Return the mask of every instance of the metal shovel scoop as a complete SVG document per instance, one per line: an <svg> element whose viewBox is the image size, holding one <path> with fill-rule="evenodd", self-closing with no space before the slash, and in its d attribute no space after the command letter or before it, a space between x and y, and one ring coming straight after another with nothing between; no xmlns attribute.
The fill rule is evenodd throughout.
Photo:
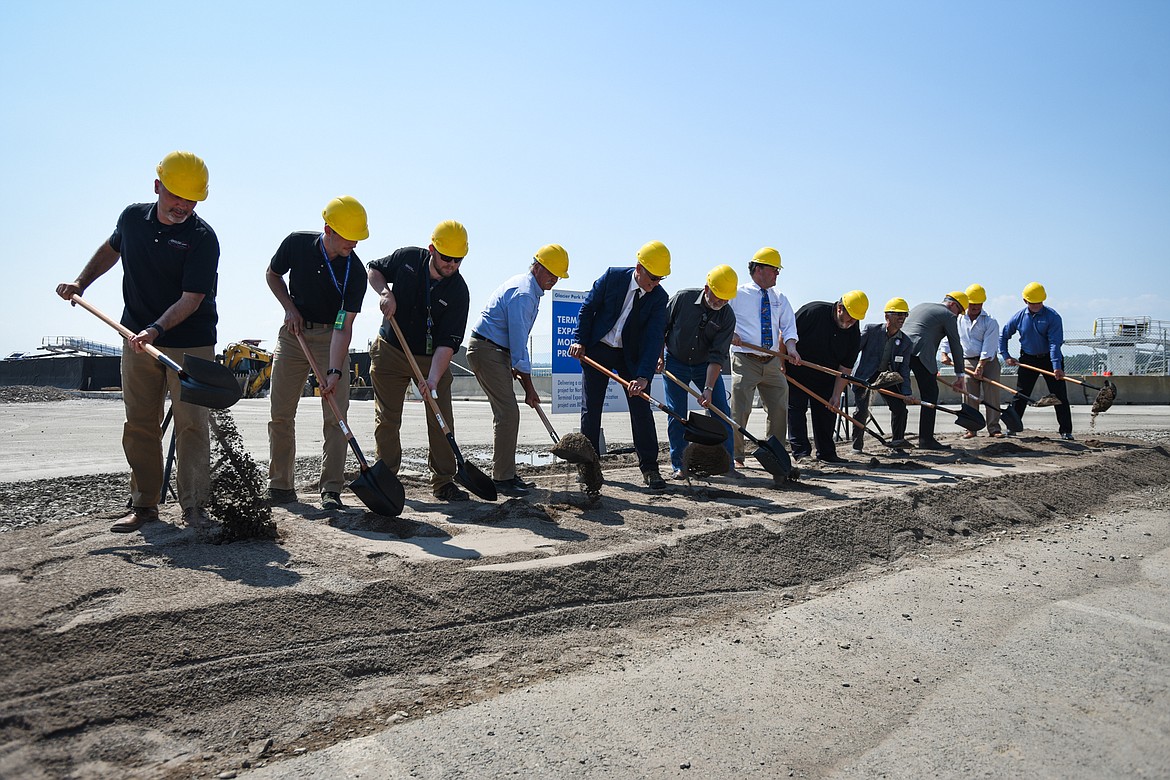
<svg viewBox="0 0 1170 780"><path fill-rule="evenodd" d="M242 396L242 388L232 371L224 365L188 354L184 356L184 365L180 366L154 346L146 343L144 350L161 363L177 373L180 381L180 401L213 409L225 409L231 407ZM80 295L75 294L71 296L72 302L82 307L112 327L128 340L136 336L132 331L84 300Z"/></svg>
<svg viewBox="0 0 1170 780"><path fill-rule="evenodd" d="M718 408L711 406L709 410L758 446L752 456L777 480L785 480L791 472L792 467L790 455L775 436L770 436L766 441L762 441L751 434L742 426L738 425ZM689 385L668 371L663 371L665 376L697 399L703 397Z"/></svg>
<svg viewBox="0 0 1170 780"><path fill-rule="evenodd" d="M339 425L358 461L361 473L347 486L369 509L377 514L389 517L397 517L404 507L405 493L403 486L396 476L382 461L378 459L371 467L367 462L361 449L346 422L332 394L323 394L338 421ZM320 370L312 353L302 334L297 333L297 338L304 354L319 384L325 376Z"/></svg>

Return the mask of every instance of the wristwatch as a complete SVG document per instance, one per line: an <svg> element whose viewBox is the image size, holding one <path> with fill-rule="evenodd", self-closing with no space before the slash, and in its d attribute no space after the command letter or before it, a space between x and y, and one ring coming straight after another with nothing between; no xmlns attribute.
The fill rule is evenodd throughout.
<svg viewBox="0 0 1170 780"><path fill-rule="evenodd" d="M326 376L337 374L335 375L341 376L344 374L340 369L334 368L327 369Z"/></svg>

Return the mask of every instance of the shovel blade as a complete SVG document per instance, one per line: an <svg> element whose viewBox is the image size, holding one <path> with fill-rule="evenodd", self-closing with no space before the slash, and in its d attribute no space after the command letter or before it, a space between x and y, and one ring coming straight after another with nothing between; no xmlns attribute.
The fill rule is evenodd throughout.
<svg viewBox="0 0 1170 780"><path fill-rule="evenodd" d="M460 459L455 479L460 484L475 495L487 501L497 501L498 493L492 480L473 464L467 462Z"/></svg>
<svg viewBox="0 0 1170 780"><path fill-rule="evenodd" d="M1023 431L1023 426L1022 419L1012 404L1007 404L1000 412L1000 417L1007 429L1013 433L1017 433Z"/></svg>
<svg viewBox="0 0 1170 780"><path fill-rule="evenodd" d="M786 480L792 470L791 458L779 440L774 436L770 436L766 441L760 442L758 448L753 452L753 456L776 480Z"/></svg>
<svg viewBox="0 0 1170 780"><path fill-rule="evenodd" d="M969 404L963 403L956 414L956 424L968 430L977 431L985 427L986 421L983 414Z"/></svg>
<svg viewBox="0 0 1170 780"><path fill-rule="evenodd" d="M378 460L369 468L359 474L349 486L351 490L371 512L388 517L398 517L404 507L405 493L403 485L384 463Z"/></svg>
<svg viewBox="0 0 1170 780"><path fill-rule="evenodd" d="M224 365L188 354L184 354L183 371L180 375L180 398L183 402L215 409L226 409L235 404L242 396L242 389L235 375Z"/></svg>
<svg viewBox="0 0 1170 780"><path fill-rule="evenodd" d="M728 439L728 432L726 424L711 416L691 411L684 425L684 440L698 444L712 445L723 444Z"/></svg>

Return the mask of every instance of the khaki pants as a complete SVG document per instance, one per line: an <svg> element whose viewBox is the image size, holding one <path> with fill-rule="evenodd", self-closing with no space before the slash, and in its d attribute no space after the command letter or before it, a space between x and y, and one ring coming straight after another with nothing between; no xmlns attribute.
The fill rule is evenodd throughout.
<svg viewBox="0 0 1170 780"><path fill-rule="evenodd" d="M987 423L987 432L992 433L1001 432L1000 425L1000 411L999 407L1000 389L994 385L980 381L968 376L967 381L968 390L980 397L990 406L981 407ZM1001 368L998 358L988 362L984 369L983 376L988 379L1000 382L1001 374ZM978 365L979 358L967 358L965 362L966 367L973 372ZM966 400L970 403L970 396L965 396Z"/></svg>
<svg viewBox="0 0 1170 780"><path fill-rule="evenodd" d="M378 336L371 348L371 377L375 398L375 435L378 457L395 475L400 471L402 456L400 432L405 395L415 376L404 353ZM424 400L428 429L429 450L428 464L432 472L432 491L437 491L446 484L454 481L457 465L453 451L430 409ZM440 379L437 402L448 428L454 432L451 398L452 375L448 369ZM424 376L429 372L432 356L414 356Z"/></svg>
<svg viewBox="0 0 1170 780"><path fill-rule="evenodd" d="M126 415L122 443L131 472L130 487L132 503L134 507L155 507L159 503L163 486L162 422L164 418L164 401L169 391L176 439L176 478L178 498L182 508L204 507L210 497L210 435L207 408L180 401L180 383L178 374L147 353L136 353L124 341L121 362L122 391ZM214 361L214 346L160 349L163 353L182 366L184 353Z"/></svg>
<svg viewBox="0 0 1170 780"><path fill-rule="evenodd" d="M775 436L778 441L785 442L787 434L787 414L789 390L787 381L780 367L782 360L774 357L765 363L739 353L732 353L732 370L733 382L731 396L731 414L738 426L746 427L751 411L754 394L758 389L767 415L767 437ZM736 460L744 460L744 438L738 429L734 433L734 456Z"/></svg>
<svg viewBox="0 0 1170 780"><path fill-rule="evenodd" d="M467 349L467 358L478 382L487 395L493 412L494 445L493 456L493 479L501 481L514 479L516 472L515 459L520 413L516 395L516 386L512 372L510 353L486 341L472 338Z"/></svg>
<svg viewBox="0 0 1170 780"><path fill-rule="evenodd" d="M270 421L268 426L270 457L268 486L274 489L293 490L296 451L295 418L305 383L311 370L298 339L283 325L279 330L277 346L274 356L270 390ZM341 492L345 485L344 474L347 440L327 400L320 398L323 415L323 457L319 481L320 492ZM316 362L322 371L328 371L333 328L315 327L302 332ZM349 405L349 359L347 354L344 366L335 366L344 372L333 396L342 414L347 416ZM323 377L318 377L318 383L325 381Z"/></svg>

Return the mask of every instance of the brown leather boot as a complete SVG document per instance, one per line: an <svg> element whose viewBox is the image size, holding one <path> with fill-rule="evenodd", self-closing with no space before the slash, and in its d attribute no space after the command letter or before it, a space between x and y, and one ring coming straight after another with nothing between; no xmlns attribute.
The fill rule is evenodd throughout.
<svg viewBox="0 0 1170 780"><path fill-rule="evenodd" d="M157 521L159 518L157 507L132 507L131 512L113 524L110 530L116 533L130 533L139 530L144 523L151 521Z"/></svg>

